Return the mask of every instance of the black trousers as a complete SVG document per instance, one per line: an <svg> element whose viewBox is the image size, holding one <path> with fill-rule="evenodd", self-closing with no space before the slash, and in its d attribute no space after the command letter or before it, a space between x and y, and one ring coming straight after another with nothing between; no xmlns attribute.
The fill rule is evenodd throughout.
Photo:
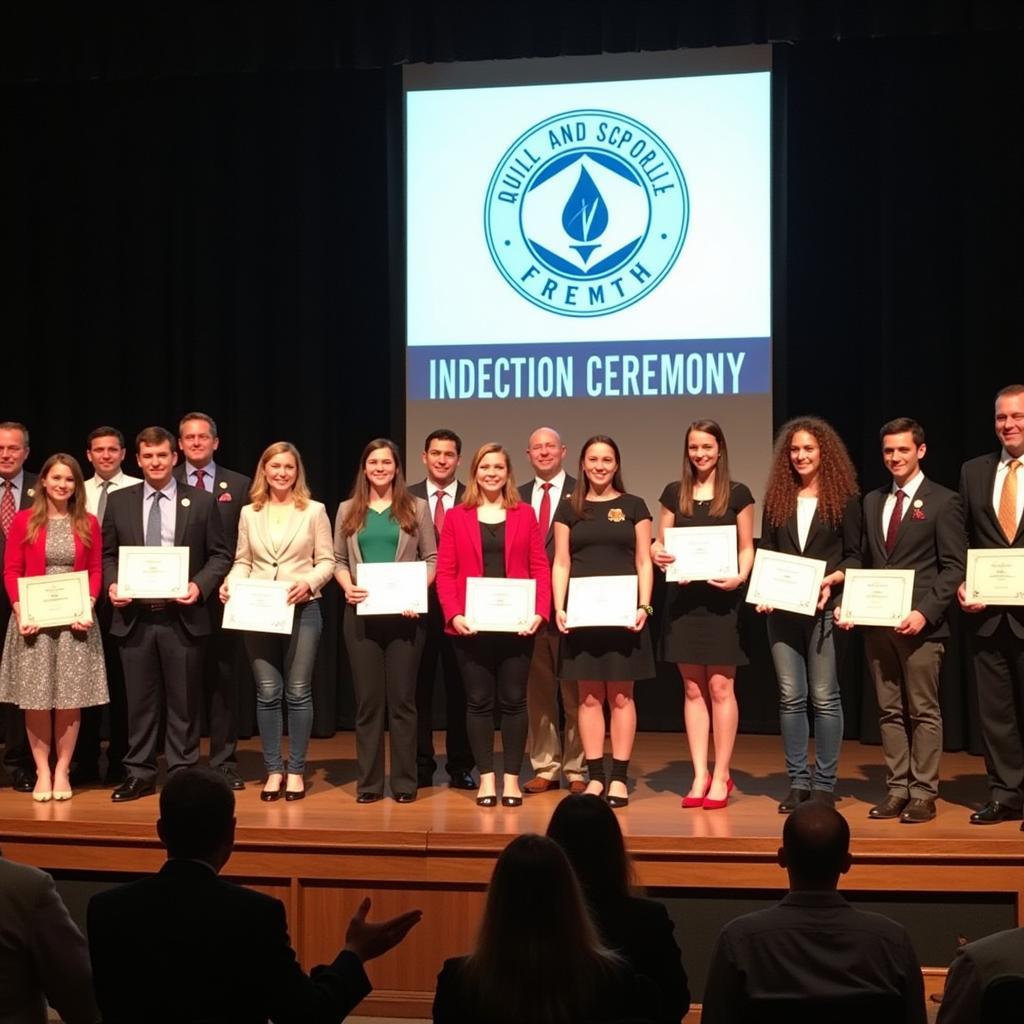
<svg viewBox="0 0 1024 1024"><path fill-rule="evenodd" d="M203 672L204 703L207 709L210 742L209 759L210 766L235 765L240 713L239 682L243 675L242 663L248 661L242 657L240 632L222 630L223 607L218 600L207 604L211 611L212 633L205 646L205 662ZM251 672L246 678L251 684Z"/></svg>
<svg viewBox="0 0 1024 1024"><path fill-rule="evenodd" d="M425 638L416 685L417 729L416 761L419 772L433 774L436 764L433 743L433 707L435 683L440 668L445 694L446 724L446 772L471 771L474 763L466 728L466 699L452 644L452 638L443 632L443 615L435 591L431 587L425 626Z"/></svg>
<svg viewBox="0 0 1024 1024"><path fill-rule="evenodd" d="M496 701L501 711L501 727L503 746L503 769L506 774L518 775L522 766L528 728L527 705L527 685L534 638L502 633L482 633L474 636L455 638L455 653L465 688L467 704L467 729L474 757L481 773L494 772L494 710Z"/></svg>
<svg viewBox="0 0 1024 1024"><path fill-rule="evenodd" d="M106 631L109 626L109 615L99 614L98 622L101 632L109 697L109 705L82 708L80 731L72 760L82 769L91 772L97 768L101 750L101 735L103 720L107 715L109 740L107 750L108 770L122 763L126 755L128 746L127 703L123 668L121 662L119 642Z"/></svg>
<svg viewBox="0 0 1024 1024"><path fill-rule="evenodd" d="M35 773L35 766L28 743L23 711L14 704L0 704L0 727L5 746L2 761L4 770L12 779L15 771L22 770ZM5 611L0 612L0 645L5 637L12 612L4 596L3 602Z"/></svg>
<svg viewBox="0 0 1024 1024"><path fill-rule="evenodd" d="M119 642L126 687L128 719L128 749L124 762L128 775L150 783L156 775L160 724L165 721L165 750L168 772L194 764L198 761L202 677L204 646L203 639L192 636L182 625L175 608L158 611L143 611L129 634Z"/></svg>
<svg viewBox="0 0 1024 1024"><path fill-rule="evenodd" d="M359 774L358 793L383 793L385 772L384 737L386 718L390 739L392 793L414 793L417 787L416 741L417 731L416 679L424 642L425 627L421 619L409 619L399 616L358 616L353 606L347 605L343 616L343 633L352 671L356 708L356 745Z"/></svg>

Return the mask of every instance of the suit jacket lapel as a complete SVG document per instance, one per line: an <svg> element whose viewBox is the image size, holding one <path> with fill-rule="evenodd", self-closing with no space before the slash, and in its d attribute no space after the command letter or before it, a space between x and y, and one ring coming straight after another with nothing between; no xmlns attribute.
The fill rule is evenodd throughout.
<svg viewBox="0 0 1024 1024"><path fill-rule="evenodd" d="M785 528L792 544L793 550L799 552L802 550L799 542L799 531L798 518L795 511L794 514L786 521ZM810 536L807 537L809 542Z"/></svg>
<svg viewBox="0 0 1024 1024"><path fill-rule="evenodd" d="M302 524L305 516L305 512L298 509L293 505L290 510L288 518L286 521L280 545L277 549L278 556L282 556L294 539Z"/></svg>
<svg viewBox="0 0 1024 1024"><path fill-rule="evenodd" d="M877 550L881 552L883 559L887 558L883 517L886 499L891 492L891 488L882 488L873 492L874 499L872 503L875 507L871 509L865 508L865 514L869 522L869 528L872 532Z"/></svg>
<svg viewBox="0 0 1024 1024"><path fill-rule="evenodd" d="M184 536L188 525L192 502L187 492L190 489L179 484L178 491L176 499L177 503L175 523L174 540L176 546L185 546Z"/></svg>
<svg viewBox="0 0 1024 1024"><path fill-rule="evenodd" d="M144 503L143 499L144 485L140 484L127 489L131 492L127 508L128 514L128 535L125 546L144 546L145 540L143 525L143 509Z"/></svg>
<svg viewBox="0 0 1024 1024"><path fill-rule="evenodd" d="M510 567L509 562L510 552L514 550L517 542L517 536L521 517L515 513L515 509L508 509L506 513L505 546L505 562L506 576L510 575L509 571Z"/></svg>
<svg viewBox="0 0 1024 1024"><path fill-rule="evenodd" d="M999 523L996 510L993 504L993 494L996 475L999 465L1001 452L991 456L990 463L981 479L983 488L977 499L984 511L995 531L996 536L1004 538L1003 530Z"/></svg>

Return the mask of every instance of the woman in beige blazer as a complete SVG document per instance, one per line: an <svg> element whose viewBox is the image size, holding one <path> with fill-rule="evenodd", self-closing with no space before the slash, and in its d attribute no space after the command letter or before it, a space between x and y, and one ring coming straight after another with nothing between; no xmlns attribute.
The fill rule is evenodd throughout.
<svg viewBox="0 0 1024 1024"><path fill-rule="evenodd" d="M257 721L262 741L267 779L260 797L265 801L277 800L283 792L287 801L303 799L305 760L313 719L311 678L322 628L322 618L318 598L334 572L334 556L329 522L324 505L311 499L299 451L289 442L275 442L261 454L250 492L251 504L242 507L234 564L220 591L221 601L229 601L232 580L249 578L287 581L291 584L287 600L296 607L290 635L259 632L244 632L245 647L251 662L257 689ZM282 756L282 696L287 704L290 743L285 783L285 766Z"/></svg>
<svg viewBox="0 0 1024 1024"><path fill-rule="evenodd" d="M352 670L356 704L356 738L358 769L357 802L368 803L382 799L384 784L384 734L386 709L390 736L392 796L400 804L414 801L417 788L416 755L417 716L415 695L417 674L425 636L423 619L411 610L398 615L357 616L355 607L367 598L367 590L358 585L358 565L365 562L426 561L428 586L433 579L436 559L436 543L427 503L407 491L397 446L388 439L374 439L364 449L350 499L340 505L335 524L336 579L347 597L342 630Z"/></svg>

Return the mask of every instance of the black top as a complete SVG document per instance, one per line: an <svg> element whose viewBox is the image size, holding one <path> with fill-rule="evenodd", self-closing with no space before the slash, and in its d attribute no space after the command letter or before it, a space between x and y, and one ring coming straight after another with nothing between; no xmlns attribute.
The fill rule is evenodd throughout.
<svg viewBox="0 0 1024 1024"><path fill-rule="evenodd" d="M712 516L710 512L711 500L694 500L692 516L683 516L679 509L681 482L675 481L666 485L659 500L661 505L674 513L673 527L710 526L723 526L736 525L739 512L755 502L749 489L744 483L732 482L728 506L722 516Z"/></svg>
<svg viewBox="0 0 1024 1024"><path fill-rule="evenodd" d="M554 516L554 522L566 524L570 529L571 577L624 575L636 575L635 551L636 547L635 523L653 518L645 502L640 496L625 493L609 501L585 501L586 516L582 518L576 515L570 502L561 502Z"/></svg>
<svg viewBox="0 0 1024 1024"><path fill-rule="evenodd" d="M505 553L505 521L498 523L490 523L480 522L481 538L484 576L488 578L502 578L506 576Z"/></svg>

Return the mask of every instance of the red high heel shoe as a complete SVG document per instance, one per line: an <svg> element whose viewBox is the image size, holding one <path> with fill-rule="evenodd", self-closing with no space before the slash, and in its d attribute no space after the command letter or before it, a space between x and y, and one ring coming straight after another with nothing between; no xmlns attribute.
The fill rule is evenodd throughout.
<svg viewBox="0 0 1024 1024"><path fill-rule="evenodd" d="M731 778L727 779L726 798L719 800L712 800L705 797L702 802L703 810L713 810L722 809L726 807L729 801L729 796L734 788L734 784Z"/></svg>
<svg viewBox="0 0 1024 1024"><path fill-rule="evenodd" d="M712 782L712 776L709 772L707 782L702 795L698 797L692 797L688 795L683 797L681 803L681 807L685 809L691 809L703 806L706 796L710 789Z"/></svg>

